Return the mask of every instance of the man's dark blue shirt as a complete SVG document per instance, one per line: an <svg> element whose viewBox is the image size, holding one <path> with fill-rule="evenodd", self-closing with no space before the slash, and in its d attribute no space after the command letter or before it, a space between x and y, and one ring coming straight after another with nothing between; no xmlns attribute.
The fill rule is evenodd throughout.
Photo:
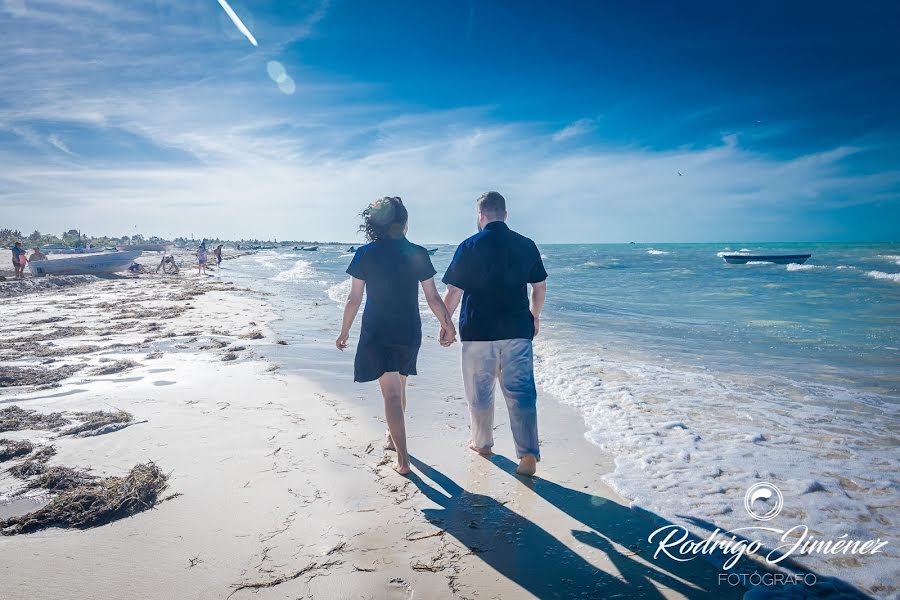
<svg viewBox="0 0 900 600"><path fill-rule="evenodd" d="M532 240L513 231L502 221L495 221L487 224L483 230L460 244L442 280L445 284L452 285L464 291L459 326L461 341L489 341L507 339L532 339L534 335L534 320L529 308L527 284L543 282L547 277L538 248Z"/></svg>

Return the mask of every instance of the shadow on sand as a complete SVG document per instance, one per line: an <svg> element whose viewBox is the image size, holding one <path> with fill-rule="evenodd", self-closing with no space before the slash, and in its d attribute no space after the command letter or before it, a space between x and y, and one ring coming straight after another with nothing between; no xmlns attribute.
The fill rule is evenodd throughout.
<svg viewBox="0 0 900 600"><path fill-rule="evenodd" d="M655 559L648 537L654 530L670 523L655 514L559 485L545 479L521 477L515 473L516 464L503 456L495 455L487 459L503 471L519 480L539 496L592 531L571 530L572 540L561 541L543 528L489 496L468 492L439 471L411 456L413 465L438 487L433 487L413 472L409 477L422 493L441 508L423 510L426 519L452 536L500 574L539 598L664 598L658 587L664 587L690 598L742 598L747 590L720 580L721 569L702 557L683 563L661 555ZM823 591L830 597L863 598L869 597L845 583L828 578L825 590L816 590L801 586L755 589L750 593L753 598L780 597L808 597L812 590L816 598ZM574 541L601 550L613 565L608 571L596 567L571 548ZM774 573L755 561L746 560L730 570L741 573ZM820 575L816 588L826 580Z"/></svg>

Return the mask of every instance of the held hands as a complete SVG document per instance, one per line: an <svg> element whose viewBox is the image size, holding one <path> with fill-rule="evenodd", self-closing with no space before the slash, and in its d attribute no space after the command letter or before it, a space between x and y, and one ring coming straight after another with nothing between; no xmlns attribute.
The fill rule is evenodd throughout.
<svg viewBox="0 0 900 600"><path fill-rule="evenodd" d="M455 328L451 322L449 325L449 329L444 327L442 324L439 336L439 341L440 345L444 347L448 347L452 345L456 340L456 332Z"/></svg>
<svg viewBox="0 0 900 600"><path fill-rule="evenodd" d="M342 351L346 349L348 345L349 332L344 332L342 331L336 340L335 343L337 349Z"/></svg>

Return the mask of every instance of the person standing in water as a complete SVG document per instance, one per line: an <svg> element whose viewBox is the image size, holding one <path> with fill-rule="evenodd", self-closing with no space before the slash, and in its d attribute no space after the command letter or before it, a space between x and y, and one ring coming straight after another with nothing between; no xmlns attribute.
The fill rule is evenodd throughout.
<svg viewBox="0 0 900 600"><path fill-rule="evenodd" d="M205 241L203 241L199 247L197 251L198 267L198 275L205 274L206 269L206 265L208 258L207 249L205 245Z"/></svg>
<svg viewBox="0 0 900 600"><path fill-rule="evenodd" d="M214 249L214 255L216 259L217 264L217 268L220 267L222 260L222 252L223 246L224 245L220 244Z"/></svg>
<svg viewBox="0 0 900 600"><path fill-rule="evenodd" d="M410 472L405 426L406 389L407 377L416 374L416 361L421 342L421 322L418 299L418 286L422 287L429 307L442 325L441 345L448 346L455 342L456 332L449 313L438 293L433 277L436 273L426 249L407 241L408 213L399 197L385 197L374 202L362 212L363 222L360 228L369 242L357 250L346 272L351 276L351 289L344 310L342 327L334 345L341 351L347 349L350 330L365 294L366 302L354 364L354 382L378 381L382 392L388 432L386 448L397 451L397 462L392 467L403 476Z"/></svg>
<svg viewBox="0 0 900 600"><path fill-rule="evenodd" d="M546 274L539 250L533 241L511 230L506 224L507 214L505 198L497 192L486 192L477 201L477 223L479 232L459 245L443 279L448 288L443 301L452 315L462 299L459 322L462 345L462 369L465 391L470 409L471 449L483 455L490 455L493 444L494 391L498 379L507 404L517 457L520 461L517 472L523 475L534 475L540 457L536 404L537 397L534 379L532 341L539 331L539 320L546 294ZM532 286L530 307L527 287Z"/></svg>

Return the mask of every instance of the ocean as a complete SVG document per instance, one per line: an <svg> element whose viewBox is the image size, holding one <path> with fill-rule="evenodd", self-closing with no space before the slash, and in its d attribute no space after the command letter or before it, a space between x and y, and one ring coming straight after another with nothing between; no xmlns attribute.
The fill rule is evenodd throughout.
<svg viewBox="0 0 900 600"><path fill-rule="evenodd" d="M607 450L615 458L615 470L604 477L619 493L640 506L701 533L713 523L724 530L752 525L741 503L745 489L761 479L775 483L785 496L781 525L805 525L819 538L890 539L882 557L808 557L803 564L870 590L895 590L900 576L896 533L900 518L898 415L900 411L900 244L587 244L539 246L549 275L547 302L536 344L536 376L542 391L540 410L577 410L583 418L585 439ZM317 253L275 249L226 263L227 277L251 288L271 293L270 300L281 317L274 328L290 342L276 358L283 366L324 382L352 380L352 352L341 354L333 348L349 283L344 271L350 259L345 246L322 246ZM418 368L443 385L458 385L457 355L432 348L438 324L421 301L426 338ZM754 253L812 253L806 265L725 265L720 254L742 250ZM452 256L454 246L440 246L432 259L440 276Z"/></svg>

